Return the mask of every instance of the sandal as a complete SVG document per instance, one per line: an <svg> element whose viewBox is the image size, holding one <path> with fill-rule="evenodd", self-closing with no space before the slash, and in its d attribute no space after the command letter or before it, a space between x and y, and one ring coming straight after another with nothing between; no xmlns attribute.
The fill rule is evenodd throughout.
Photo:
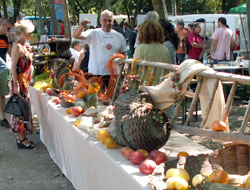
<svg viewBox="0 0 250 190"><path fill-rule="evenodd" d="M35 146L33 142L29 140L25 137L23 140L19 140L21 139L17 138L16 141L18 149L31 149L35 148ZM28 140L28 144L26 144L22 143L26 140Z"/></svg>
<svg viewBox="0 0 250 190"><path fill-rule="evenodd" d="M10 125L7 119L5 118L2 120L1 120L0 124L1 126L6 128L10 128Z"/></svg>

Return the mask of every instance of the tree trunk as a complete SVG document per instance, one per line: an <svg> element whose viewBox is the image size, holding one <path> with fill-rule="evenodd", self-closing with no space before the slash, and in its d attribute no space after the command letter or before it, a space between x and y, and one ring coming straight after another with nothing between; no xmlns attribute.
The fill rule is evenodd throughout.
<svg viewBox="0 0 250 190"><path fill-rule="evenodd" d="M130 18L130 14L127 4L127 0L126 0L122 2L124 3L124 6L128 17L128 21L130 24L131 20Z"/></svg>
<svg viewBox="0 0 250 190"><path fill-rule="evenodd" d="M177 4L176 0L171 0L172 10L172 15L175 16L177 15Z"/></svg>
<svg viewBox="0 0 250 190"><path fill-rule="evenodd" d="M111 9L111 1L109 0L104 0L103 10L107 9Z"/></svg>
<svg viewBox="0 0 250 190"><path fill-rule="evenodd" d="M71 31L69 17L68 1L69 0L62 0L63 9L64 23L66 38L71 39Z"/></svg>
<svg viewBox="0 0 250 190"><path fill-rule="evenodd" d="M250 36L250 0L246 0L247 14L248 30L248 36ZM248 52L248 56L249 58L249 54ZM248 43L250 43L249 41Z"/></svg>
<svg viewBox="0 0 250 190"><path fill-rule="evenodd" d="M3 8L4 16L3 14L4 18L8 18L7 7L6 1L5 0L1 1L3 2Z"/></svg>
<svg viewBox="0 0 250 190"><path fill-rule="evenodd" d="M71 0L72 11L73 9L72 13L74 25L78 24L77 23L76 11L74 10L76 9L75 6L75 2L74 1L72 2Z"/></svg>
<svg viewBox="0 0 250 190"><path fill-rule="evenodd" d="M53 34L56 35L58 34L58 26L56 16L54 5L54 1L52 0L48 0L49 6L49 10L51 19L52 25Z"/></svg>
<svg viewBox="0 0 250 190"><path fill-rule="evenodd" d="M163 19L168 20L167 11L165 3L165 0L152 0L153 7L156 12L158 13L160 18Z"/></svg>
<svg viewBox="0 0 250 190"><path fill-rule="evenodd" d="M44 27L44 23L42 18L43 16L43 9L41 0L36 0L37 4L38 13L39 17L39 26L40 30L39 35L44 35L45 34Z"/></svg>
<svg viewBox="0 0 250 190"><path fill-rule="evenodd" d="M13 21L15 24L16 20L16 19L19 15L21 4L21 0L14 0L14 10Z"/></svg>

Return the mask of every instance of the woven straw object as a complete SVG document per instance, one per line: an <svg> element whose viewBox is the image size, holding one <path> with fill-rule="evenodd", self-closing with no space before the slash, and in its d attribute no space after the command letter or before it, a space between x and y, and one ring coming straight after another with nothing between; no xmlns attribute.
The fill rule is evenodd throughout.
<svg viewBox="0 0 250 190"><path fill-rule="evenodd" d="M115 103L116 110L115 111L115 134L111 134L114 139L116 143L122 146L128 146L135 150L140 149L144 149L148 151L158 149L166 143L169 137L170 133L170 127L168 123L168 119L164 113L161 112L162 122L154 120L153 117L156 113L160 113L160 110L153 106L152 102L152 98L146 93L138 94L134 91L130 91L130 92L120 95L117 99ZM149 106L153 109L148 109Z"/></svg>
<svg viewBox="0 0 250 190"><path fill-rule="evenodd" d="M214 171L218 169L224 169L230 176L234 176L229 183L230 184L238 187L242 187L242 183L244 176L248 174L250 167L250 146L246 145L235 145L231 144L226 146L222 149L219 149L209 154L201 154L197 156L189 156L186 158L182 157L178 160L173 160L165 163L165 169L166 171L171 168L184 168L188 172L190 176L190 181L196 174L204 173L208 176Z"/></svg>
<svg viewBox="0 0 250 190"><path fill-rule="evenodd" d="M57 40L56 40L49 42L49 44L51 52L56 52L57 57L64 58L69 58L73 55L71 54L69 49L71 44L71 40L67 39L59 39Z"/></svg>

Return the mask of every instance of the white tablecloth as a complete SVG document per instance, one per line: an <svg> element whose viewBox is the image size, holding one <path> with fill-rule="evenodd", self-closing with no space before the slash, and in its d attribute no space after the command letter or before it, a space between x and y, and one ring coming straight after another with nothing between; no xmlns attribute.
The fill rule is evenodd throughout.
<svg viewBox="0 0 250 190"><path fill-rule="evenodd" d="M152 189L146 185L149 180L148 176L142 175L139 171L138 166L134 166L120 154L120 149L106 149L95 137L89 136L89 134L75 127L74 123L76 119L71 116L67 115L64 109L54 104L49 96L45 95L31 87L30 90L30 94L33 107L37 113L40 125L40 138L47 148L50 156L64 174L71 182L76 189L83 190L129 190Z"/></svg>

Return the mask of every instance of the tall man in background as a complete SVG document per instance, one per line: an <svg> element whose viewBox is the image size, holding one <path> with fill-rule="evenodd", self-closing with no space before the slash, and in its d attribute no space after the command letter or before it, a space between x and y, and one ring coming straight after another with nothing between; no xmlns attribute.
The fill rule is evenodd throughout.
<svg viewBox="0 0 250 190"><path fill-rule="evenodd" d="M218 20L218 27L214 32L211 38L212 38L212 42L210 51L210 55L214 58L214 64L218 64L219 61L223 61L230 60L230 46L234 44L235 42L233 39L233 31L227 27L227 22L225 18L224 17L220 17Z"/></svg>
<svg viewBox="0 0 250 190"><path fill-rule="evenodd" d="M86 32L82 33L88 24L90 23L89 20L85 19L82 20L80 25L75 31L73 35L74 38L77 39L85 40L85 43L89 45L90 50L90 54L88 68L88 72L93 74L97 76L103 76L102 78L106 87L109 84L110 74L107 66L109 58L114 54L119 52L124 54L126 51L126 45L125 38L119 33L112 29L113 24L114 20L113 17L113 13L105 9L101 14L100 20L101 28L87 30Z"/></svg>

